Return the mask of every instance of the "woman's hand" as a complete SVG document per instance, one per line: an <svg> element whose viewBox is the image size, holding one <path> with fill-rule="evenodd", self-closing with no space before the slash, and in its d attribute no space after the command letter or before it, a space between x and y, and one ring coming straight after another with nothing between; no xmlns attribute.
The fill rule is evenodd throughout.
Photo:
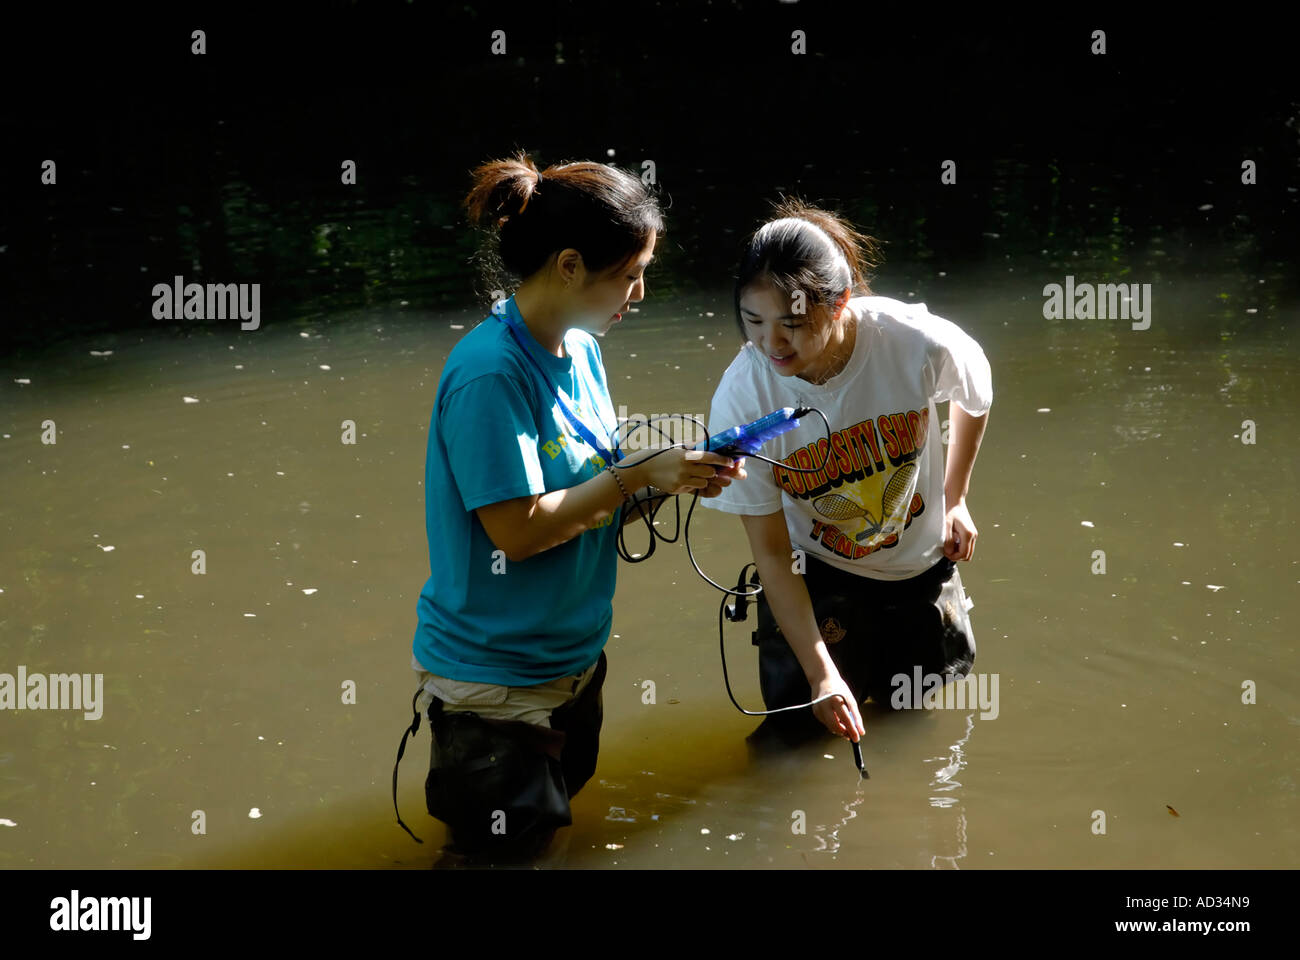
<svg viewBox="0 0 1300 960"><path fill-rule="evenodd" d="M707 498L719 496L723 488L729 485L733 479L744 479L748 473L742 468L746 460L742 457L734 461L734 466L727 468L722 468L717 471L714 479L710 480L706 488L700 491L700 498Z"/></svg>
<svg viewBox="0 0 1300 960"><path fill-rule="evenodd" d="M716 496L737 472L733 459L711 452L674 448L640 451L627 456L614 468L633 475L634 483L628 484L629 488L650 485L667 494L689 493L698 491L703 495Z"/></svg>
<svg viewBox="0 0 1300 960"><path fill-rule="evenodd" d="M971 559L978 533L963 497L948 508L944 520L943 532L944 536L943 551L945 556L954 561Z"/></svg>
<svg viewBox="0 0 1300 960"><path fill-rule="evenodd" d="M813 688L813 699L816 700L828 694L840 694L816 704L812 709L815 716L831 733L855 742L865 733L855 695L835 669Z"/></svg>

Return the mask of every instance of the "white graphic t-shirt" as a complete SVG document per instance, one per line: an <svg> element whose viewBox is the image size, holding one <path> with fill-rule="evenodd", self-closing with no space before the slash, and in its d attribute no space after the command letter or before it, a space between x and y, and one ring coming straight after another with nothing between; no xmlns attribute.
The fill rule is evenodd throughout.
<svg viewBox="0 0 1300 960"><path fill-rule="evenodd" d="M834 566L859 575L890 581L923 574L943 557L944 459L936 402L953 400L971 415L984 416L992 404L991 369L981 347L954 323L929 313L925 306L872 295L848 301L858 324L854 352L843 370L821 386L777 373L770 360L752 343L746 343L724 374L713 398L709 424L711 434L751 421L783 407L815 406L827 416L831 433L816 412L802 417L798 428L768 441L758 453L787 465L817 471L800 473L750 458L746 462L747 479L732 482L718 497L700 500L702 506L742 515L767 515L783 507L792 546Z"/></svg>

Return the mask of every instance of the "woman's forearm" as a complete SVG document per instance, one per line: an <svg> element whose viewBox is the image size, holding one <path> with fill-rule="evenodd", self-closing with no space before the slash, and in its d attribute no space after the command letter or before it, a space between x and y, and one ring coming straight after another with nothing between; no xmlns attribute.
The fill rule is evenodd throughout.
<svg viewBox="0 0 1300 960"><path fill-rule="evenodd" d="M950 506L963 500L968 492L971 473L988 420L988 413L978 417L971 416L954 401L950 403L950 434L944 483L945 501Z"/></svg>
<svg viewBox="0 0 1300 960"><path fill-rule="evenodd" d="M599 475L575 486L542 494L508 500L478 508L476 512L489 537L497 547L505 551L508 561L521 561L564 543L604 523L620 511L625 500L622 489L610 471L602 471ZM643 479L637 465L621 470L620 478L629 490L642 486Z"/></svg>
<svg viewBox="0 0 1300 960"><path fill-rule="evenodd" d="M792 559L789 552L781 553L764 551L755 554L755 561L768 605L782 632L803 669L811 687L816 688L826 677L837 675L837 670L818 629L812 604L803 576L792 571Z"/></svg>

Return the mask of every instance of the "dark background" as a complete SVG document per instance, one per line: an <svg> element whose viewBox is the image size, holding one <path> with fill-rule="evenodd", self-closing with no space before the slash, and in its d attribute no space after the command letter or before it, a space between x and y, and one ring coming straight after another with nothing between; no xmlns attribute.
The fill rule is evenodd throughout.
<svg viewBox="0 0 1300 960"><path fill-rule="evenodd" d="M1235 21L1225 13L1144 19L1126 8L953 15L930 6L701 1L641 4L436 4L417 2L105 9L48 4L12 23L1 41L6 147L0 160L0 335L7 350L40 351L69 334L176 325L151 318L152 285L182 273L186 282L262 282L262 323L407 301L420 308L478 303L471 258L477 242L458 208L474 164L525 147L541 162L607 159L639 172L642 159L654 159L669 229L652 281L661 289L728 282L740 240L783 191L837 208L887 245L890 260L976 265L1008 253L1053 256L1119 230L1132 250L1157 242L1194 269L1216 271L1227 248L1243 270L1281 262L1294 281L1300 174L1300 104L1290 26L1256 14ZM1258 162L1258 186L1242 187L1239 167L1247 157ZM358 162L358 186L338 183L343 159ZM58 186L39 183L44 159L58 162ZM957 185L939 184L940 162L957 161ZM1090 55L1090 32L1106 30L1107 55ZM194 28L207 30L207 55L189 53ZM808 54L791 55L791 30L806 30ZM507 55L489 54L493 29L506 30ZM400 270L391 265L393 248L407 254Z"/></svg>

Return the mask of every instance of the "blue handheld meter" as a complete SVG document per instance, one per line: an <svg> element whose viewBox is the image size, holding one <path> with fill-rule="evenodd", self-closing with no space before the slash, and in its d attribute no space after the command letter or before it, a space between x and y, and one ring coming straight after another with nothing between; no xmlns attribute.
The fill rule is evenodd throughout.
<svg viewBox="0 0 1300 960"><path fill-rule="evenodd" d="M705 450L733 457L754 454L767 441L799 426L799 417L809 412L806 408L784 407L750 423L731 428L713 436L696 446L696 450Z"/></svg>

